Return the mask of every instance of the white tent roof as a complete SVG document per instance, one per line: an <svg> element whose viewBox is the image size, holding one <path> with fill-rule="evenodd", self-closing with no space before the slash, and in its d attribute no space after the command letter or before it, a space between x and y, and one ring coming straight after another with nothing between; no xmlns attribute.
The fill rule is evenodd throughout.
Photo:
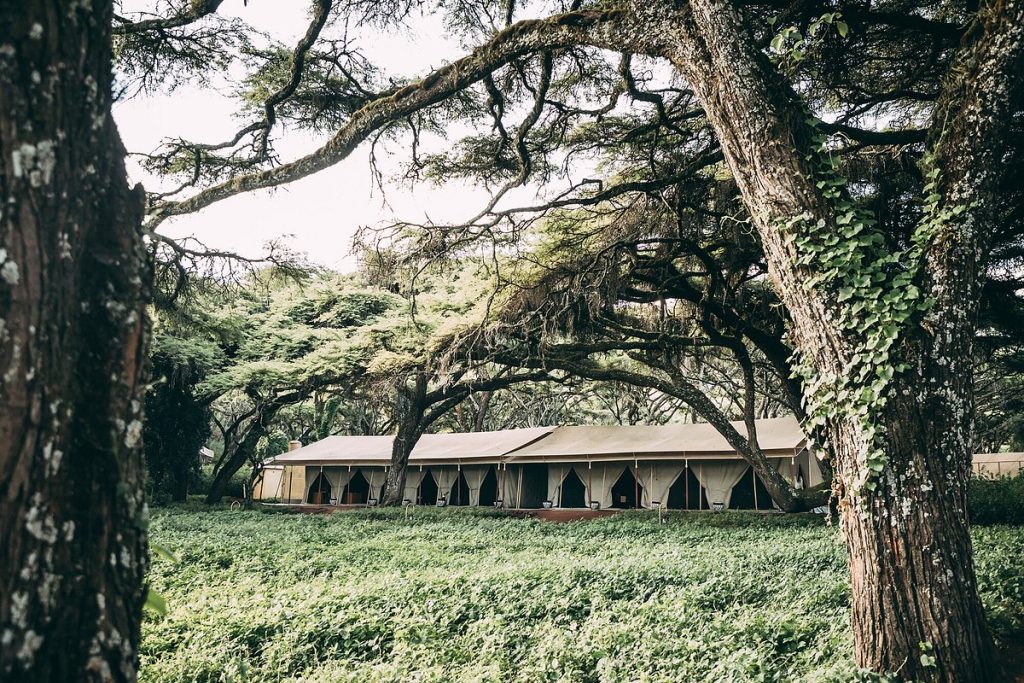
<svg viewBox="0 0 1024 683"><path fill-rule="evenodd" d="M311 465L329 462L371 464L385 464L390 462L393 436L330 436L311 444L277 456L273 460L274 464L295 465L307 464Z"/></svg>
<svg viewBox="0 0 1024 683"><path fill-rule="evenodd" d="M484 432L436 434L423 435L410 455L410 461L446 461L474 459L496 460L504 455L543 439L555 429L552 427L542 427Z"/></svg>
<svg viewBox="0 0 1024 683"><path fill-rule="evenodd" d="M509 462L537 461L606 460L629 458L729 458L738 457L734 449L711 424L701 423L654 426L574 426L557 428L547 437L510 455ZM758 442L763 451L772 455L794 455L802 448L806 440L794 416L756 421ZM746 426L741 422L732 422L741 434L746 434Z"/></svg>
<svg viewBox="0 0 1024 683"><path fill-rule="evenodd" d="M449 434L429 434L421 437L410 456L410 462L420 464L498 461L505 454L528 445L550 433L554 428L542 427L499 431ZM367 465L385 465L390 464L393 436L332 436L274 458L273 464L282 465L356 464Z"/></svg>

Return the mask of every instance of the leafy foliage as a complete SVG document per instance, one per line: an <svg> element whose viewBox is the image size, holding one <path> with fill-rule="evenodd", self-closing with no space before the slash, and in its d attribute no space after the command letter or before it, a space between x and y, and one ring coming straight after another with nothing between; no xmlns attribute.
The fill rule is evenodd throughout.
<svg viewBox="0 0 1024 683"><path fill-rule="evenodd" d="M1013 477L976 477L971 479L969 491L969 511L972 524L1011 524L1024 525L1024 472Z"/></svg>
<svg viewBox="0 0 1024 683"><path fill-rule="evenodd" d="M200 362L174 354L175 343L167 345L160 342L159 338L151 360L154 381L147 392L145 402L146 419L143 428L144 450L147 472L147 498L157 504L171 500L183 501L199 473L199 449L205 445L211 431L209 405L197 399L194 388L201 378Z"/></svg>
<svg viewBox="0 0 1024 683"><path fill-rule="evenodd" d="M595 522L563 525L513 519L491 511L416 509L408 519L403 510L379 510L323 516L173 509L157 512L151 527L154 538L176 552L181 562L154 564L152 582L168 599L169 614L146 622L142 652L142 681L300 680L307 681L768 681L848 681L856 678L847 623L850 596L843 547L835 533L814 516L771 517L735 513L674 515L662 526L650 514L624 514ZM1007 559L1024 553L1024 531L993 526L975 534L983 597L1001 635L1024 634L1024 573Z"/></svg>

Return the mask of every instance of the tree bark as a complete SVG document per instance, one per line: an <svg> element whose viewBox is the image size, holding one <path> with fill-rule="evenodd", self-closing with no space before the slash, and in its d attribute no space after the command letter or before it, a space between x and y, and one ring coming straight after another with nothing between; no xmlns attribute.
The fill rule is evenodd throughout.
<svg viewBox="0 0 1024 683"><path fill-rule="evenodd" d="M881 477L878 487L868 495L868 515L848 504L841 504L842 527L848 549L852 597L852 622L858 666L881 672L899 672L900 680L987 681L1003 680L978 593L966 507L968 468L962 467L964 453L952 452L942 444L944 428L963 429L960 418L942 406L943 400L932 391L915 392L916 401L899 402L888 412L886 448L892 474ZM832 440L843 481L851 481L859 439L841 435Z"/></svg>
<svg viewBox="0 0 1024 683"><path fill-rule="evenodd" d="M147 552L141 437L149 324L145 313L151 271L140 228L144 196L127 185L123 148L111 116L111 2L78 3L0 0L0 299L0 611L0 679L16 681L131 681L136 679Z"/></svg>

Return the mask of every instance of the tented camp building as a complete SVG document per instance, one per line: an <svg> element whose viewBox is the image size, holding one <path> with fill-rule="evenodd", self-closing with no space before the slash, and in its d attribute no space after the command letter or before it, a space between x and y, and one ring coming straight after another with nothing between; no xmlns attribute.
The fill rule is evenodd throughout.
<svg viewBox="0 0 1024 683"><path fill-rule="evenodd" d="M507 508L588 508L753 509L772 509L771 498L750 467L710 424L675 424L658 426L575 426L468 433L423 435L411 454L404 495L408 505L500 505ZM254 492L257 499L293 504L330 505L366 505L379 499L390 462L392 442L391 436L334 436L284 453L267 464ZM822 482L819 466L794 417L757 420L758 445L787 480L797 487L812 486ZM735 423L740 433L746 433L743 424Z"/></svg>

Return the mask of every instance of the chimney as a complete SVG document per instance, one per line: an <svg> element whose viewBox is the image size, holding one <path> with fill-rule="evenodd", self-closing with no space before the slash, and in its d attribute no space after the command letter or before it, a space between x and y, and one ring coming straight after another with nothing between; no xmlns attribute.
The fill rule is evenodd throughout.
<svg viewBox="0 0 1024 683"><path fill-rule="evenodd" d="M288 452L294 451L302 447L301 441L297 440L290 440L288 446Z"/></svg>

